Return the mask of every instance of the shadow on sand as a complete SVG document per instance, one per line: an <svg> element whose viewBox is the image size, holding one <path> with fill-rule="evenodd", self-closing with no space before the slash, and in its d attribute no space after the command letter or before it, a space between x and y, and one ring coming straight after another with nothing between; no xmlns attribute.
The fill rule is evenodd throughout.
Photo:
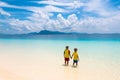
<svg viewBox="0 0 120 80"><path fill-rule="evenodd" d="M72 66L74 65L70 66L73 68L77 68L77 66Z"/></svg>
<svg viewBox="0 0 120 80"><path fill-rule="evenodd" d="M70 65L63 64L61 65L65 67L69 66Z"/></svg>
<svg viewBox="0 0 120 80"><path fill-rule="evenodd" d="M69 66L71 65L67 65L63 64L61 65L65 67ZM79 66L72 66L74 65L70 66L73 68L77 68Z"/></svg>

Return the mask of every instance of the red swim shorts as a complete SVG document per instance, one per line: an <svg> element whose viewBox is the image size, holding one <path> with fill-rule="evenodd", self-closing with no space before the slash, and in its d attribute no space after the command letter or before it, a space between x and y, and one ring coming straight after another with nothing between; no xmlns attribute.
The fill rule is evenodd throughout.
<svg viewBox="0 0 120 80"><path fill-rule="evenodd" d="M69 61L69 58L65 58L65 61Z"/></svg>

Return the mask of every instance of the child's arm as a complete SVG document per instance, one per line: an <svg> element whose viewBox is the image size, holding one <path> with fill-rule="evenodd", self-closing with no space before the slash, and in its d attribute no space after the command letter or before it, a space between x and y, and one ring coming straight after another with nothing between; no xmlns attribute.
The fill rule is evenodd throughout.
<svg viewBox="0 0 120 80"><path fill-rule="evenodd" d="M72 55L70 55L70 56L72 60Z"/></svg>
<svg viewBox="0 0 120 80"><path fill-rule="evenodd" d="M71 60L73 57L73 53L71 56Z"/></svg>
<svg viewBox="0 0 120 80"><path fill-rule="evenodd" d="M65 54L65 50L63 53L63 57Z"/></svg>
<svg viewBox="0 0 120 80"><path fill-rule="evenodd" d="M71 57L70 50L69 51L69 55L71 59Z"/></svg>

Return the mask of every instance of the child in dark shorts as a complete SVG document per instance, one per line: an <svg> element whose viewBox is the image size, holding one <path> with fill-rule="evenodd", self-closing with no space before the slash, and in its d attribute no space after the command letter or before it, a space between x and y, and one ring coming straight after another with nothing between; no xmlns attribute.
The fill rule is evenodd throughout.
<svg viewBox="0 0 120 80"><path fill-rule="evenodd" d="M73 59L73 66L74 66L77 67L79 58L77 51L79 49L75 48L74 47L74 51L72 55ZM76 63L76 66L75 65Z"/></svg>

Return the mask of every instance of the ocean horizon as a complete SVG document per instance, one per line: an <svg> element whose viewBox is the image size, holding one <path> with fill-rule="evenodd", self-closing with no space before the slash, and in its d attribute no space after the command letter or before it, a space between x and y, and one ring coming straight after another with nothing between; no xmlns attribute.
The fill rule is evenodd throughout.
<svg viewBox="0 0 120 80"><path fill-rule="evenodd" d="M120 41L120 34L21 34L17 35L16 34L12 35L0 35L0 39L46 39L61 40L101 40L106 41L104 40L108 41L113 40Z"/></svg>

